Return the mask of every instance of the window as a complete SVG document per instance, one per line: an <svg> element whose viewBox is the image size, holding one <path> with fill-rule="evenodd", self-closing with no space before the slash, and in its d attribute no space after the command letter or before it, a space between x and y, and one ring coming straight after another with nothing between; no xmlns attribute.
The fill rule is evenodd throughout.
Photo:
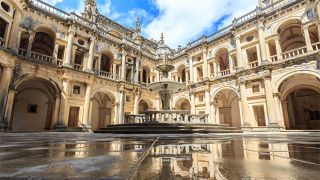
<svg viewBox="0 0 320 180"><path fill-rule="evenodd" d="M320 120L320 111L309 111L309 114L310 120L314 120L312 121L316 120Z"/></svg>
<svg viewBox="0 0 320 180"><path fill-rule="evenodd" d="M307 12L307 16L308 20L310 20L314 18L315 16L313 10L308 10Z"/></svg>
<svg viewBox="0 0 320 180"><path fill-rule="evenodd" d="M126 96L126 102L130 102L131 100L130 101L130 96Z"/></svg>
<svg viewBox="0 0 320 180"><path fill-rule="evenodd" d="M78 44L82 46L85 44L84 40L80 39L78 39Z"/></svg>
<svg viewBox="0 0 320 180"><path fill-rule="evenodd" d="M37 112L37 105L35 104L28 104L27 108L27 112L30 113L36 114Z"/></svg>
<svg viewBox="0 0 320 180"><path fill-rule="evenodd" d="M81 87L78 85L74 85L73 88L73 94L77 95L81 95L80 94Z"/></svg>
<svg viewBox="0 0 320 180"><path fill-rule="evenodd" d="M9 12L10 12L10 6L4 2L1 2L1 6L4 11Z"/></svg>
<svg viewBox="0 0 320 180"><path fill-rule="evenodd" d="M199 102L203 102L204 98L203 94L199 94L198 98L199 100Z"/></svg>
<svg viewBox="0 0 320 180"><path fill-rule="evenodd" d="M253 93L257 93L260 92L260 88L259 85L253 85L252 87L252 91Z"/></svg>

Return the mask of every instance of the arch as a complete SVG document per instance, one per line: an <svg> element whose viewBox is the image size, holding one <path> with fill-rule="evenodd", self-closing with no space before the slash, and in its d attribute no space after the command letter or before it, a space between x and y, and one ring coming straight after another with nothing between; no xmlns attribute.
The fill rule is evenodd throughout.
<svg viewBox="0 0 320 180"><path fill-rule="evenodd" d="M17 92L14 98L14 102L12 119L10 122L10 128L15 131L22 131L45 130L49 130L53 124L54 120L54 115L59 110L54 107L59 107L56 104L56 98L61 94L60 89L51 79L43 78L34 76L19 80L14 84L14 88Z"/></svg>
<svg viewBox="0 0 320 180"><path fill-rule="evenodd" d="M141 101L145 101L148 106L149 109L154 109L154 103L150 100L146 98L140 98L139 100L139 104Z"/></svg>
<svg viewBox="0 0 320 180"><path fill-rule="evenodd" d="M96 88L92 90L90 97L91 98L93 98L94 95L99 92L103 93L109 96L114 102L114 103L118 103L118 99L116 94L111 91L110 92L110 88L109 90L108 87L101 86L101 87Z"/></svg>
<svg viewBox="0 0 320 180"><path fill-rule="evenodd" d="M311 74L303 73L298 74L298 73L287 75L282 80L277 87L280 95L280 100L282 105L282 109L284 122L286 129L320 129L320 80L318 77Z"/></svg>
<svg viewBox="0 0 320 180"><path fill-rule="evenodd" d="M211 98L211 102L215 102L213 101L217 98L215 97L218 96L221 92L225 90L229 90L233 91L238 95L236 96L240 98L240 94L238 89L236 87L230 86L223 86L225 87L221 87L215 90L212 94Z"/></svg>
<svg viewBox="0 0 320 180"><path fill-rule="evenodd" d="M241 127L241 123L239 101L239 97L240 97L238 92L235 88L231 87L225 87L218 89L213 95L213 102L215 105L216 111L218 112L216 116L215 115L216 121L216 122L220 122L222 124L227 124L229 125L240 129Z"/></svg>
<svg viewBox="0 0 320 180"><path fill-rule="evenodd" d="M218 49L215 54L215 58L217 63L218 63L220 71L226 70L230 69L229 60L229 52L227 48L223 47L223 48Z"/></svg>
<svg viewBox="0 0 320 180"><path fill-rule="evenodd" d="M286 74L280 78L276 81L273 89L275 94L276 93L280 92L279 91L280 85L281 87L283 83L286 82L287 79L296 75L301 75L305 74L306 75L310 75L315 77L319 79L320 79L320 75L317 71L307 70L296 70Z"/></svg>
<svg viewBox="0 0 320 180"><path fill-rule="evenodd" d="M227 49L228 53L230 50L230 48L226 45L221 45L217 47L217 49L216 47L214 51L212 51L212 52L213 55L218 54L216 53L222 49Z"/></svg>
<svg viewBox="0 0 320 180"><path fill-rule="evenodd" d="M147 110L148 112L149 107L148 103L142 99L141 99L138 105L138 114L144 114Z"/></svg>
<svg viewBox="0 0 320 180"><path fill-rule="evenodd" d="M181 97L179 98L174 102L174 106L176 110L186 110L190 111L191 109L191 103L189 99L190 98L185 97Z"/></svg>
<svg viewBox="0 0 320 180"><path fill-rule="evenodd" d="M145 65L142 67L142 77L139 78L141 78L141 82L148 83L150 83L150 80L148 75L151 73L151 68L149 66Z"/></svg>
<svg viewBox="0 0 320 180"><path fill-rule="evenodd" d="M177 71L180 76L182 82L186 82L186 66L182 64L178 66L180 67L177 68Z"/></svg>
<svg viewBox="0 0 320 180"><path fill-rule="evenodd" d="M55 41L56 37L55 32L51 27L44 25L39 25L34 28L35 34L34 39L32 45L31 51L36 53L45 55L50 56L54 55L53 54L54 49L55 45Z"/></svg>
<svg viewBox="0 0 320 180"><path fill-rule="evenodd" d="M113 61L112 56L108 55L108 53L101 53L100 63L100 67L99 67L101 71L108 72L110 73L112 70L112 63Z"/></svg>
<svg viewBox="0 0 320 180"><path fill-rule="evenodd" d="M117 113L115 109L115 100L110 93L100 92L95 92L92 96L91 101L92 99L91 108L91 112L90 116L91 122L91 126L92 130L97 130L104 127L108 125L115 124L116 120L116 113Z"/></svg>

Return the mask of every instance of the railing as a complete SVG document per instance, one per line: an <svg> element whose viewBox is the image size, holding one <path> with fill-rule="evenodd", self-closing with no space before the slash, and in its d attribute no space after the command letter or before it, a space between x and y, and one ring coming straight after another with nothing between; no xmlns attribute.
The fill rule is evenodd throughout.
<svg viewBox="0 0 320 180"><path fill-rule="evenodd" d="M188 124L197 123L209 123L208 120L208 115L206 114L197 115L189 114L189 111L185 111L181 110L182 111L148 111L144 113L146 114L140 115L126 115L125 118L127 123L140 123L155 122L176 123Z"/></svg>
<svg viewBox="0 0 320 180"><path fill-rule="evenodd" d="M313 51L320 50L320 42L319 42L312 44L312 47Z"/></svg>
<svg viewBox="0 0 320 180"><path fill-rule="evenodd" d="M289 4L296 2L298 0L281 0L283 1L278 1L265 7L261 9L263 12L268 13L283 7Z"/></svg>
<svg viewBox="0 0 320 180"><path fill-rule="evenodd" d="M258 66L259 65L258 61L252 61L254 62L249 62L248 65L249 68L254 68Z"/></svg>
<svg viewBox="0 0 320 180"><path fill-rule="evenodd" d="M29 0L29 3L36 7L47 11L54 14L55 15L64 19L67 19L69 16L69 14L59 9L44 2L40 0Z"/></svg>
<svg viewBox="0 0 320 180"><path fill-rule="evenodd" d="M105 78L110 79L117 80L120 78L118 76L112 73L104 71L100 71L99 74L99 76Z"/></svg>
<svg viewBox="0 0 320 180"><path fill-rule="evenodd" d="M212 34L207 37L208 41L210 41L227 33L230 32L230 31L232 27L232 25L230 25Z"/></svg>
<svg viewBox="0 0 320 180"><path fill-rule="evenodd" d="M272 62L274 62L278 61L278 59L277 55L274 55L270 57Z"/></svg>
<svg viewBox="0 0 320 180"><path fill-rule="evenodd" d="M304 54L307 53L307 47L305 47L307 46L291 50L287 52L282 53L282 58L285 59L293 58Z"/></svg>
<svg viewBox="0 0 320 180"><path fill-rule="evenodd" d="M86 25L88 27L89 27L93 28L95 25L95 24L89 21L74 13L71 13L70 15L70 19L72 19L76 21L81 24Z"/></svg>
<svg viewBox="0 0 320 180"><path fill-rule="evenodd" d="M63 62L63 60L61 59L57 59L57 64L60 66L62 66Z"/></svg>
<svg viewBox="0 0 320 180"><path fill-rule="evenodd" d="M84 67L80 64L74 64L74 69L78 70L82 70L82 67Z"/></svg>
<svg viewBox="0 0 320 180"><path fill-rule="evenodd" d="M219 76L225 76L230 74L231 73L230 69L227 69L219 72Z"/></svg>
<svg viewBox="0 0 320 180"><path fill-rule="evenodd" d="M5 40L2 38L0 38L0 47L4 47L5 45Z"/></svg>
<svg viewBox="0 0 320 180"><path fill-rule="evenodd" d="M26 56L27 54L27 50L19 48L18 53L19 55Z"/></svg>
<svg viewBox="0 0 320 180"><path fill-rule="evenodd" d="M31 52L30 55L30 57L35 59L49 63L52 63L53 62L53 58L49 56L41 54L35 52Z"/></svg>
<svg viewBox="0 0 320 180"><path fill-rule="evenodd" d="M260 9L258 8L255 9L240 17L235 19L233 23L236 25L238 25L248 21L252 19L258 17L256 16L260 13Z"/></svg>

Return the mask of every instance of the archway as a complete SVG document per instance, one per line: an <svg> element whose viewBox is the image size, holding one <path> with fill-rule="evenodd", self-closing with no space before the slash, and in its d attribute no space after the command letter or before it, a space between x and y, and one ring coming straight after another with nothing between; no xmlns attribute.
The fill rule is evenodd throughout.
<svg viewBox="0 0 320 180"><path fill-rule="evenodd" d="M241 127L240 111L239 104L239 97L237 93L234 90L230 89L223 89L216 94L214 100L215 107L218 108L218 117L221 124L228 124L231 126L239 128Z"/></svg>
<svg viewBox="0 0 320 180"><path fill-rule="evenodd" d="M286 129L320 129L320 80L313 75L303 74L296 74L298 75L293 75L285 79L279 87L279 91L282 96L281 99L283 112L284 122Z"/></svg>
<svg viewBox="0 0 320 180"><path fill-rule="evenodd" d="M177 70L179 77L180 81L182 82L186 82L186 69L184 65L180 65Z"/></svg>
<svg viewBox="0 0 320 180"><path fill-rule="evenodd" d="M138 111L139 114L144 114L149 108L149 106L147 102L143 100L142 99L139 103L138 108L139 106Z"/></svg>
<svg viewBox="0 0 320 180"><path fill-rule="evenodd" d="M100 69L101 71L110 73L111 72L111 68L112 62L108 55L102 54L101 56Z"/></svg>
<svg viewBox="0 0 320 180"><path fill-rule="evenodd" d="M55 33L50 29L45 27L41 27L40 29L39 27L35 34L34 40L32 44L32 48L31 51L36 53L48 56L52 56L53 54L55 43Z"/></svg>
<svg viewBox="0 0 320 180"><path fill-rule="evenodd" d="M150 73L151 72L149 67L145 66L144 66L142 70L142 75L141 79L142 77L141 81L144 83L151 83L148 81L150 81L149 77Z"/></svg>
<svg viewBox="0 0 320 180"><path fill-rule="evenodd" d="M222 71L228 70L230 69L229 64L229 56L228 49L224 48L220 49L216 52L215 58L216 56L216 60L219 66L219 70Z"/></svg>
<svg viewBox="0 0 320 180"><path fill-rule="evenodd" d="M190 101L188 99L184 98L180 98L176 103L174 107L175 107L176 110L185 110L190 111L191 107Z"/></svg>
<svg viewBox="0 0 320 180"><path fill-rule="evenodd" d="M302 22L300 20L296 19L292 19L285 22L279 26L278 31L280 44L282 51L283 52L287 52L296 49L301 48L306 46L306 43L305 38L303 34ZM317 42L318 40L315 34L311 32L310 37L311 42Z"/></svg>
<svg viewBox="0 0 320 180"><path fill-rule="evenodd" d="M59 88L53 83L48 80L36 77L25 81L20 84L16 88L17 93L14 99L13 113L12 120L10 126L12 130L17 131L47 130L51 127L53 119L56 96L60 94Z"/></svg>
<svg viewBox="0 0 320 180"><path fill-rule="evenodd" d="M115 103L115 98L111 95L106 93L100 92L96 92L98 93L95 93L92 99L91 114L91 126L92 130L96 130L100 128L102 128L108 125L113 124L113 122L115 118L115 107L114 109Z"/></svg>

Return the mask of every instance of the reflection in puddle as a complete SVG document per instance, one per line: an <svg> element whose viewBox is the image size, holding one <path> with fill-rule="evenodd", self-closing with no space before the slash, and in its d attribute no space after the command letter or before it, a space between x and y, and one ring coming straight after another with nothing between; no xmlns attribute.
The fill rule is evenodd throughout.
<svg viewBox="0 0 320 180"><path fill-rule="evenodd" d="M145 137L133 138L108 138L93 134L78 136L74 134L64 136L57 136L44 137L40 135L17 136L7 137L5 142L0 147L0 179L4 178L57 179L69 178L74 179L128 179L166 180L177 179L215 179L219 180L226 179L317 179L320 171L320 144L317 136L308 140L304 137L290 138L283 136L273 138L260 137L226 137L222 136L214 138L191 138L163 137L156 140L156 137L149 138Z"/></svg>
<svg viewBox="0 0 320 180"><path fill-rule="evenodd" d="M319 148L301 149L300 145L295 145L283 143L275 143L261 142L253 140L232 140L225 142L206 142L208 143L193 141L187 144L186 142L172 145L172 142L162 143L155 146L149 155L144 161L136 174L135 179L164 179L168 180L173 179L259 179L312 179L318 175L320 165ZM304 156L305 154L309 155L313 155L313 159Z"/></svg>

